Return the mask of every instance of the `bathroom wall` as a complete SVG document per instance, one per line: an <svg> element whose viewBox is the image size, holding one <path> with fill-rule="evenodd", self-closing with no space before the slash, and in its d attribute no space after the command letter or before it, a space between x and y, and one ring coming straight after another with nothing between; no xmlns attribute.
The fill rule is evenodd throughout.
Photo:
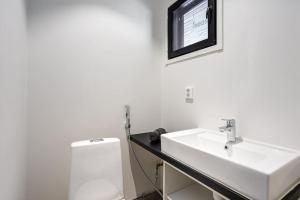
<svg viewBox="0 0 300 200"><path fill-rule="evenodd" d="M152 29L152 24L156 17L152 13L156 1L130 0L97 0L29 0L28 11L29 57L29 129L28 200L66 200L68 196L71 151L70 146L71 142L93 138L110 137L117 137L121 139L122 146L124 173L124 184L126 197L130 199L141 193L152 190L139 170L134 161L130 162L124 127L123 105L130 104L132 108L132 133L138 133L152 130L160 126L161 121L160 114L160 89L161 85L160 50L159 41L156 37L159 32ZM153 173L152 165L156 159L140 151L141 157L145 157L150 167L146 169L149 174ZM131 168L135 169L132 175Z"/></svg>
<svg viewBox="0 0 300 200"><path fill-rule="evenodd" d="M279 0L250 1L246 0L224 0L224 50L219 53L214 53L179 63L163 67L163 112L162 116L163 126L172 131L200 127L217 130L223 123L220 118L233 118L237 119L238 132L241 136L283 146L294 148L300 150L300 137L299 130L300 108L299 104L300 98L299 82L300 78L300 62L299 58L300 46L300 25L298 21L299 17L300 1L292 0L288 2ZM195 86L195 97L193 105L185 103L184 92L185 86ZM162 16L161 33L166 36L166 17ZM163 51L166 57L166 46ZM164 5L166 9L168 5Z"/></svg>
<svg viewBox="0 0 300 200"><path fill-rule="evenodd" d="M0 1L0 158L1 162L0 167L0 189L1 199L10 200L24 200L26 190L25 186L26 172L26 106L27 80L26 27L26 22L25 5L23 0L11 0L7 1Z"/></svg>

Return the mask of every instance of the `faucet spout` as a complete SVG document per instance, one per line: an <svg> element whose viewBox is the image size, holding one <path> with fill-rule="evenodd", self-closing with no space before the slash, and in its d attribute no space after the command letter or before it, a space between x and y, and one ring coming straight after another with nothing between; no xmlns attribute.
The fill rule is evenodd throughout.
<svg viewBox="0 0 300 200"><path fill-rule="evenodd" d="M226 126L221 126L223 127L219 127L219 131L222 132L224 132L228 130L228 127Z"/></svg>
<svg viewBox="0 0 300 200"><path fill-rule="evenodd" d="M237 137L236 132L236 123L235 119L224 119L222 120L226 121L226 126L219 127L219 131L222 132L226 132L227 134L227 143L226 141L225 149L229 149L227 147L233 145L231 144L236 144L242 142L242 138L241 137Z"/></svg>

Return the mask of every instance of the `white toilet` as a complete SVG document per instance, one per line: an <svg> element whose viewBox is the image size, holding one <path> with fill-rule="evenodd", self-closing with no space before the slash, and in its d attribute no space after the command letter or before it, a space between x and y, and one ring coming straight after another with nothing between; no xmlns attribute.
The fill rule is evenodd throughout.
<svg viewBox="0 0 300 200"><path fill-rule="evenodd" d="M121 153L120 140L116 138L105 138L103 139L83 141L72 143L72 156L71 175L69 196L69 200L124 200L123 185L122 163L121 158Z"/></svg>

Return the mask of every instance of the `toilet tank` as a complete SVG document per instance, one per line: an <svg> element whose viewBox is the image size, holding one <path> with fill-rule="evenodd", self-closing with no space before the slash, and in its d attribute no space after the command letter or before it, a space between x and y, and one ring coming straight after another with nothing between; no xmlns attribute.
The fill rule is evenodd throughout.
<svg viewBox="0 0 300 200"><path fill-rule="evenodd" d="M89 140L72 143L71 147L72 149L72 153L71 174L70 183L69 200L118 200L123 198L123 181L122 166L121 153L120 140L116 138L103 138L105 139Z"/></svg>

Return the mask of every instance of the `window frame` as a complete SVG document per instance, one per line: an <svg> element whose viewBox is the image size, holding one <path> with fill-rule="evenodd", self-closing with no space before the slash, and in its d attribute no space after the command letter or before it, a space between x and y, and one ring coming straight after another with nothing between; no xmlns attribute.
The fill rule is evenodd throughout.
<svg viewBox="0 0 300 200"><path fill-rule="evenodd" d="M174 37L173 31L174 11L178 9L181 5L185 3L190 0L178 0L168 8L168 58L169 60L180 56L200 50L213 46L217 44L217 0L208 0L208 6L210 9L208 15L208 39L204 40L198 42L182 48L176 49L178 50L173 50L173 42L174 40L173 35ZM195 0L197 2L193 6L197 5L203 1ZM190 7L192 8L187 9L186 13L187 12L194 7Z"/></svg>

